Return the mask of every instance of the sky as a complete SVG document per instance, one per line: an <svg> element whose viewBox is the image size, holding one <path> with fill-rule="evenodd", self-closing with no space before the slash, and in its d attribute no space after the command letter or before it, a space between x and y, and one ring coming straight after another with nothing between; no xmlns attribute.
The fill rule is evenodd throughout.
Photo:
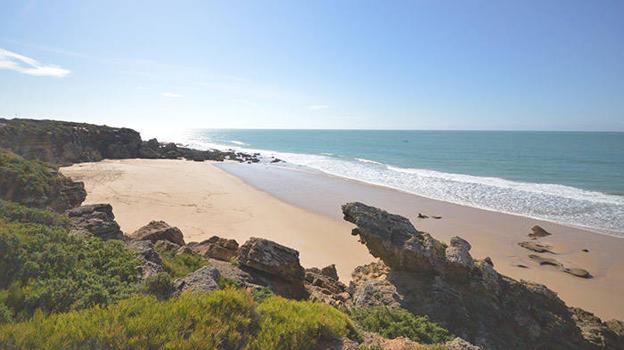
<svg viewBox="0 0 624 350"><path fill-rule="evenodd" d="M310 128L333 129L439 129L624 131L624 1L527 0L517 1L416 1L126 1L1 0L0 5L0 116L69 120L139 128Z"/></svg>

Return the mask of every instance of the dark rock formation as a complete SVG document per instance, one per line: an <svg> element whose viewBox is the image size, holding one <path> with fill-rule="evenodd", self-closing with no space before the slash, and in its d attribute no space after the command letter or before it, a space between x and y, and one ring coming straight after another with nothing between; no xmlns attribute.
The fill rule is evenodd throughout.
<svg viewBox="0 0 624 350"><path fill-rule="evenodd" d="M535 239L548 236L551 235L551 234L540 226L538 225L536 225L531 228L531 230L532 232L528 234L528 236L534 239Z"/></svg>
<svg viewBox="0 0 624 350"><path fill-rule="evenodd" d="M592 278L592 276L587 270L580 268L570 268L566 267L561 263L555 259L543 257L535 254L532 254L528 257L541 265L548 265L556 267L562 271L569 274L582 278Z"/></svg>
<svg viewBox="0 0 624 350"><path fill-rule="evenodd" d="M405 218L359 203L350 203L343 206L344 219L357 225L353 232L360 235L360 239L375 257L379 257L388 268L387 273L377 266L375 271L356 274L350 287L354 305L368 305L376 303L391 304L396 303L416 314L425 314L458 336L485 349L583 349L600 348L601 346L581 332L572 312L558 296L543 285L511 279L496 272L491 264L485 261L474 261L469 254L470 246L463 240L455 237L448 248L426 233L419 231ZM375 270L369 265L368 270Z"/></svg>
<svg viewBox="0 0 624 350"><path fill-rule="evenodd" d="M543 244L536 242L532 241L534 242L524 241L526 242L522 242L518 243L518 245L526 249L539 253L546 253L557 254L552 251L552 246Z"/></svg>
<svg viewBox="0 0 624 350"><path fill-rule="evenodd" d="M305 272L299 261L299 253L295 250L281 245L269 240L257 238L251 238L241 246L239 250L238 263L243 270L252 271L255 278L260 281L258 284L268 286L278 294L295 298L305 298L306 294L304 286Z"/></svg>
<svg viewBox="0 0 624 350"><path fill-rule="evenodd" d="M11 150L27 159L35 159L57 165L69 165L74 163L98 161L104 159L124 159L137 158L160 159L183 159L198 161L210 160L221 161L226 159L237 160L241 162L259 162L258 155L251 155L243 153L230 151L208 150L203 151L179 146L173 143L160 144L155 138L148 141L142 141L139 133L131 129L81 123L47 120L13 119L0 119L0 148L5 148Z"/></svg>
<svg viewBox="0 0 624 350"><path fill-rule="evenodd" d="M197 292L207 292L219 289L218 281L221 276L219 270L211 266L205 266L179 279L174 282L174 287L177 293L187 290L191 290Z"/></svg>
<svg viewBox="0 0 624 350"><path fill-rule="evenodd" d="M319 301L338 307L343 305L350 299L350 295L347 291L347 287L342 282L338 281L338 277L334 265L330 265L322 269L315 268L305 269L305 288L309 295L308 299L314 301Z"/></svg>
<svg viewBox="0 0 624 350"><path fill-rule="evenodd" d="M69 210L67 214L70 218L74 229L79 230L86 231L94 235L103 239L123 239L123 234L119 226L116 221L110 204L93 204L91 205L86 205Z"/></svg>
<svg viewBox="0 0 624 350"><path fill-rule="evenodd" d="M249 267L275 276L279 276L286 280L299 281L304 281L305 273L299 262L299 252L269 240L258 238L251 238L240 247L239 259L238 261L240 265Z"/></svg>
<svg viewBox="0 0 624 350"><path fill-rule="evenodd" d="M130 238L137 240L148 240L154 242L161 240L166 240L181 246L185 245L185 244L181 230L176 227L172 227L163 221L151 221L150 223L140 228L131 234Z"/></svg>
<svg viewBox="0 0 624 350"><path fill-rule="evenodd" d="M624 334L622 331L623 322L621 321L614 320L604 323L597 317L591 313L578 308L570 308L573 314L573 318L580 329L584 337L599 347L603 348L616 349L620 350L624 349Z"/></svg>
<svg viewBox="0 0 624 350"><path fill-rule="evenodd" d="M138 273L141 279L149 277L165 271L160 257L158 253L154 248L154 243L146 240L140 240L136 241L129 241L126 246L131 250L137 253L137 256L142 263L138 268Z"/></svg>
<svg viewBox="0 0 624 350"><path fill-rule="evenodd" d="M212 258L225 261L229 261L238 256L238 251L239 247L237 242L232 239L221 238L217 236L212 237L199 243L194 242L190 242L187 246L194 252L206 258Z"/></svg>
<svg viewBox="0 0 624 350"><path fill-rule="evenodd" d="M49 163L62 165L81 162L98 161L105 158L112 159L134 158L138 157L141 140L139 133L130 129L69 122L45 120L13 119L0 119L0 147L7 148L28 159L36 159Z"/></svg>

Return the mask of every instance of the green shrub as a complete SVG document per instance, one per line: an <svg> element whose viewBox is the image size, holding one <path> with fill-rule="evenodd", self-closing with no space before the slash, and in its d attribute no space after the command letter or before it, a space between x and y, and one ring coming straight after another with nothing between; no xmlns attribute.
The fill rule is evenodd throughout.
<svg viewBox="0 0 624 350"><path fill-rule="evenodd" d="M43 208L48 207L60 211L70 208L71 206L79 204L81 198L69 198L63 188L70 187L74 187L75 184L69 179L60 174L56 168L52 166L36 160L27 160L9 151L0 149L0 199L12 201L31 207Z"/></svg>
<svg viewBox="0 0 624 350"><path fill-rule="evenodd" d="M35 224L9 223L0 221L0 279L0 293L5 303L19 319L26 319L39 309L46 313L85 308L97 304L105 304L125 298L136 292L136 267L139 263L134 254L126 250L122 242L116 241L106 241L90 236L69 234L66 229Z"/></svg>
<svg viewBox="0 0 624 350"><path fill-rule="evenodd" d="M290 300L277 296L272 296L260 304L257 309L260 316L260 331L254 341L250 345L250 349L313 349L319 340L350 335L353 329L350 319L343 313L327 304Z"/></svg>
<svg viewBox="0 0 624 350"><path fill-rule="evenodd" d="M71 224L69 219L66 215L62 215L46 209L29 208L19 204L10 201L0 200L0 219L11 222L34 223L54 226L67 227Z"/></svg>
<svg viewBox="0 0 624 350"><path fill-rule="evenodd" d="M13 321L13 317L12 312L4 303L0 302L0 324L5 323L11 322Z"/></svg>
<svg viewBox="0 0 624 350"><path fill-rule="evenodd" d="M202 267L208 265L208 261L204 258L196 254L180 253L178 254L177 250L173 249L166 249L158 245L155 247L161 258L164 269L173 277L176 278L182 277L191 272L193 272Z"/></svg>
<svg viewBox="0 0 624 350"><path fill-rule="evenodd" d="M386 338L393 339L402 336L424 344L442 343L452 339L451 334L445 329L435 323L431 322L426 316L417 316L401 308L395 307L377 306L375 307L357 308L351 311L351 318L356 322L366 331L375 332Z"/></svg>
<svg viewBox="0 0 624 350"><path fill-rule="evenodd" d="M159 300L167 299L174 291L174 287L173 280L169 274L165 272L161 272L153 276L147 277L143 282L142 287L142 291L147 294L155 295Z"/></svg>
<svg viewBox="0 0 624 350"><path fill-rule="evenodd" d="M310 349L323 337L346 336L351 326L347 316L329 305L288 300L278 297L273 297L258 305L253 300L250 294L244 291L230 288L209 293L184 293L180 296L159 302L154 296L136 296L110 306L97 306L84 310L46 316L38 312L29 322L0 325L0 348L5 349L213 349Z"/></svg>
<svg viewBox="0 0 624 350"><path fill-rule="evenodd" d="M262 287L260 288L256 288L251 291L253 299L258 303L262 302L268 298L275 295L272 291L272 290L266 287Z"/></svg>

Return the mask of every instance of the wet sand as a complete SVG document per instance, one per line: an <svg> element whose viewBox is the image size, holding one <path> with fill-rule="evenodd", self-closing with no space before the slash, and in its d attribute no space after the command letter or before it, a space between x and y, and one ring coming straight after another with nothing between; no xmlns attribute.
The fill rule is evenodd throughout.
<svg viewBox="0 0 624 350"><path fill-rule="evenodd" d="M447 242L454 236L461 236L472 244L471 254L476 258L491 257L498 271L510 277L544 284L558 293L568 305L581 307L605 319L617 318L624 319L624 304L620 300L624 293L624 238L608 236L580 228L571 227L530 218L474 208L426 198L392 189L328 175L312 170L286 168L273 165L224 163L217 166L239 177L253 186L269 193L282 200L312 211L338 219L342 218L341 205L350 201L360 201L409 218L417 229L428 232L436 239ZM552 266L541 266L529 258L528 254L537 254L517 245L522 241L529 241L530 228L538 224L553 234L537 241L551 245L556 255L544 254L539 255L556 259L567 267L585 268L593 275L593 279L584 279L567 274ZM418 218L419 212L431 216L443 216L439 220ZM517 267L523 264L529 268Z"/></svg>
<svg viewBox="0 0 624 350"><path fill-rule="evenodd" d="M602 235L585 230L518 216L483 210L430 199L390 189L305 170L296 170L274 165L196 162L171 160L109 160L96 163L84 163L61 169L63 173L85 183L88 194L86 203L112 203L118 222L127 234L152 220L161 219L181 228L187 241L199 241L214 235L235 239L241 244L251 236L268 238L299 250L302 263L305 267L320 266L335 263L341 279L347 281L354 267L372 261L372 257L350 232L352 225L342 220L340 205L350 201L360 201L408 217L417 229L429 232L437 239L448 242L451 236L460 235L472 244L472 255L476 258L491 257L498 271L511 277L542 283L557 292L568 305L581 307L605 319L615 318L624 319L624 304L619 301L624 292L624 239ZM567 266L587 269L594 277L590 279L577 278L549 266L540 266L527 257L532 252L518 246L517 242L529 240L527 235L534 224L539 224L554 235L539 240L551 245L557 254L551 256ZM438 219L418 219L418 213L442 216ZM519 268L518 263L529 268Z"/></svg>

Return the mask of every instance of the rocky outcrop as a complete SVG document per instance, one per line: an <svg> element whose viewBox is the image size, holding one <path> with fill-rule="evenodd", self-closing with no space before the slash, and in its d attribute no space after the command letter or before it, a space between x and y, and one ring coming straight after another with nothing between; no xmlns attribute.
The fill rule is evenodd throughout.
<svg viewBox="0 0 624 350"><path fill-rule="evenodd" d="M35 159L54 164L63 165L81 162L98 161L105 158L110 159L137 158L138 157L141 140L139 133L131 129L70 122L45 120L14 119L10 120L0 118L0 147L7 148L28 159Z"/></svg>
<svg viewBox="0 0 624 350"><path fill-rule="evenodd" d="M532 232L528 234L528 236L534 239L535 239L548 236L551 235L551 234L540 226L538 225L536 225L531 228L531 230Z"/></svg>
<svg viewBox="0 0 624 350"><path fill-rule="evenodd" d="M111 239L123 240L123 234L120 227L116 221L110 204L93 204L89 205L86 205L69 210L67 214L71 220L73 228L76 230L85 231L98 237L106 240Z"/></svg>
<svg viewBox="0 0 624 350"><path fill-rule="evenodd" d="M584 338L601 348L607 348L620 350L624 349L624 333L622 333L622 321L617 321L615 320L604 323L597 317L591 313L578 308L569 308L572 311L573 317L581 331Z"/></svg>
<svg viewBox="0 0 624 350"><path fill-rule="evenodd" d="M344 218L357 226L353 231L368 248L372 255L380 258L387 267L387 272L380 268L374 273L354 275L354 281L350 287L355 305L369 305L375 303L395 303L416 314L424 314L456 335L485 349L577 349L608 348L583 335L572 312L558 296L543 285L511 279L496 272L490 260L477 261L469 256L470 245L456 237L452 241L450 246L446 247L426 233L416 229L407 219L361 203L350 203L343 206Z"/></svg>
<svg viewBox="0 0 624 350"><path fill-rule="evenodd" d="M161 240L166 240L181 246L185 245L182 232L179 228L170 226L165 221L151 221L151 222L131 234L130 233L130 238L136 240L148 240L154 242Z"/></svg>
<svg viewBox="0 0 624 350"><path fill-rule="evenodd" d="M305 269L305 286L309 300L323 302L336 307L344 306L351 297L347 290L347 286L338 280L338 277L334 265L330 265L322 269L314 268Z"/></svg>
<svg viewBox="0 0 624 350"><path fill-rule="evenodd" d="M214 150L198 150L184 147L171 143L161 143L154 139L147 141L142 141L139 133L131 129L81 123L47 120L15 119L0 119L0 148L5 148L11 150L27 159L35 159L45 162L58 165L69 165L75 163L99 161L103 159L126 159L137 158L160 159L184 159L196 161L202 161L207 160L220 161L227 159L243 162L259 162L258 156L238 152Z"/></svg>
<svg viewBox="0 0 624 350"><path fill-rule="evenodd" d="M211 258L225 261L229 261L238 256L238 251L239 247L236 241L237 240L221 238L217 236L212 237L199 243L195 242L189 242L187 245L192 251L206 258Z"/></svg>
<svg viewBox="0 0 624 350"><path fill-rule="evenodd" d="M177 293L187 290L190 290L196 292L207 292L219 289L218 281L221 276L219 270L211 266L205 266L179 279L174 282L174 287Z"/></svg>
<svg viewBox="0 0 624 350"><path fill-rule="evenodd" d="M145 279L165 271L160 257L157 251L155 250L154 245L151 241L141 240L136 241L130 241L126 244L128 248L136 253L142 264L137 268L140 279Z"/></svg>
<svg viewBox="0 0 624 350"><path fill-rule="evenodd" d="M518 243L518 245L526 249L539 253L546 253L555 254L552 250L552 246L532 241L531 242L527 241L522 242Z"/></svg>
<svg viewBox="0 0 624 350"><path fill-rule="evenodd" d="M306 297L306 292L304 286L305 276L305 272L299 261L299 252L269 240L258 238L251 238L239 248L238 263L243 270L252 271L257 280L260 280L262 285L266 285L279 294L296 298L302 298Z"/></svg>

